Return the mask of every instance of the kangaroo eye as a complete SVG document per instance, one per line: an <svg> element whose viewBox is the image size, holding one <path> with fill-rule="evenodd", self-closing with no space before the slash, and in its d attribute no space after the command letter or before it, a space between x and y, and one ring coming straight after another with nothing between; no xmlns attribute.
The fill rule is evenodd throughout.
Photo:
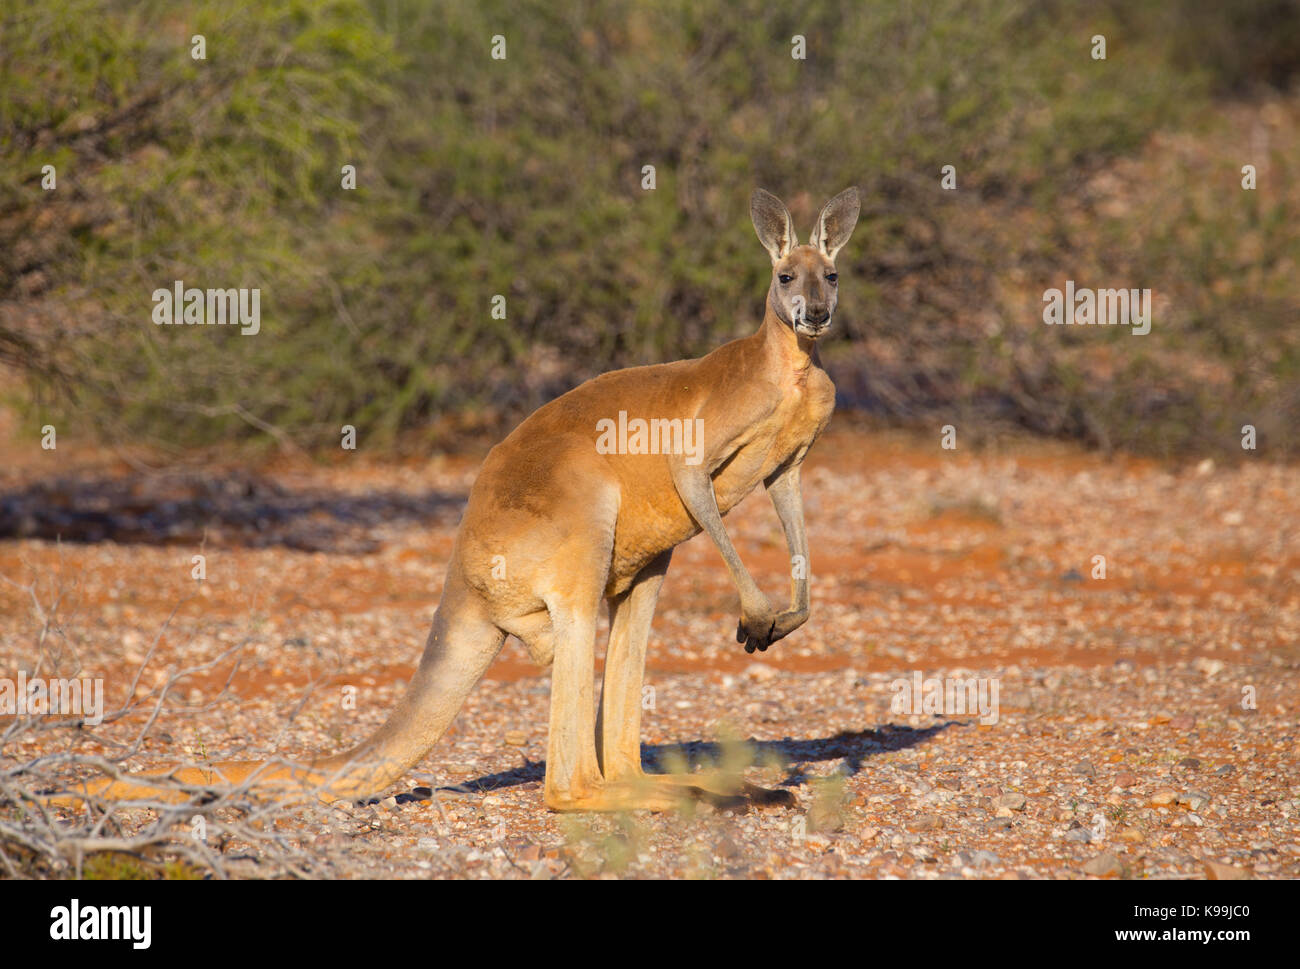
<svg viewBox="0 0 1300 969"><path fill-rule="evenodd" d="M838 277L837 273L829 273L825 277L829 282L833 284L837 282Z"/></svg>
<svg viewBox="0 0 1300 969"><path fill-rule="evenodd" d="M783 273L778 275L779 281L784 285L788 284L793 280L793 275Z"/></svg>

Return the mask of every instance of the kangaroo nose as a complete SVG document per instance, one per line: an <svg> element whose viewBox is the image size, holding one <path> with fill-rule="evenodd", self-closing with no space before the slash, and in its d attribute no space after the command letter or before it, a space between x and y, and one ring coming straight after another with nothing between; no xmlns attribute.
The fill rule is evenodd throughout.
<svg viewBox="0 0 1300 969"><path fill-rule="evenodd" d="M828 309L824 307L810 307L806 314L806 318L809 323L816 324L820 324L824 323L828 320L830 315Z"/></svg>

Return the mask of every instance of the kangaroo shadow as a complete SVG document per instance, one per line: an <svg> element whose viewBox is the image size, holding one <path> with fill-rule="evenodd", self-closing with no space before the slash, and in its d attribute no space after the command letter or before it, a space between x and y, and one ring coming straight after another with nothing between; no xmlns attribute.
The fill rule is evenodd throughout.
<svg viewBox="0 0 1300 969"><path fill-rule="evenodd" d="M754 765L781 764L787 773L778 786L785 788L800 787L808 781L807 769L810 764L843 759L849 777L857 774L868 757L916 746L950 727L965 725L965 721L946 721L928 727L914 728L889 724L858 732L843 732L830 737L771 741L743 741ZM685 764L692 770L698 766L707 769L718 764L728 752L724 744L705 741L689 741L682 744L642 745L643 764L649 773L663 773L669 763ZM545 761L527 762L508 771L486 775L455 785L445 785L437 790L457 793L482 793L542 781L545 774ZM427 787L414 792L397 795L398 803L428 799L433 794Z"/></svg>
<svg viewBox="0 0 1300 969"><path fill-rule="evenodd" d="M456 525L466 501L465 494L373 491L357 494L316 488L292 489L264 475L239 471L217 472L181 472L117 475L68 475L0 493L0 538L34 538L82 543L110 541L123 544L266 547L281 546L306 551L326 551L361 554L376 550L380 544L370 533L379 526L408 523Z"/></svg>

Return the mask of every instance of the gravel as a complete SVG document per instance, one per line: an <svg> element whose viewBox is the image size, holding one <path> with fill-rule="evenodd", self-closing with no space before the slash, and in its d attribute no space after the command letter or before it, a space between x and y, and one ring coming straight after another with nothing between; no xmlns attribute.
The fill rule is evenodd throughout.
<svg viewBox="0 0 1300 969"><path fill-rule="evenodd" d="M734 644L736 594L712 546L697 538L676 552L651 637L643 743L650 768L678 759L703 770L737 737L749 748L747 781L791 792L797 805L729 814L700 803L672 815L557 816L542 805L549 681L512 640L444 738L411 773L370 806L313 807L281 818L276 832L309 850L316 877L479 878L1300 878L1300 542L1300 471L1256 461L1197 475L1194 462L1166 465L1030 443L975 454L839 426L815 449L803 476L814 577L811 621L756 660ZM51 660L103 679L110 708L124 700L142 663L141 698L174 671L239 647L239 660L179 683L130 768L147 769L206 758L306 757L353 743L381 723L415 669L476 460L467 456L400 465L277 466L258 477L289 537L237 541L258 517L241 511L222 545L206 547L206 581L189 578L195 546L149 542L60 544L41 536L0 540L0 615L0 670L33 669L40 626L27 583L47 609L62 587ZM788 585L785 543L771 506L757 494L727 517L728 530L756 579L778 603ZM899 708L895 701L914 676L998 684L998 714ZM4 766L67 748L110 754L142 728L144 713L134 713L89 733L30 735L0 750ZM14 461L0 470L3 487L28 496L40 466ZM296 491L312 494L307 513L329 518L321 537L294 515ZM1106 555L1108 579L1093 579L1092 556ZM394 519L375 512L379 495L393 496ZM1252 513L1225 525L1224 513L1248 501ZM226 852L257 857L257 845L228 844ZM126 473L107 462L77 475ZM120 812L127 831L140 812Z"/></svg>

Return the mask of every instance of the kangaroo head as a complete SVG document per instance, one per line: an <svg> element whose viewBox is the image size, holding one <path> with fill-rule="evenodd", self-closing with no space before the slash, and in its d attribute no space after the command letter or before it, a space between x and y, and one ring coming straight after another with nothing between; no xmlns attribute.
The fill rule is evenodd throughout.
<svg viewBox="0 0 1300 969"><path fill-rule="evenodd" d="M837 301L837 277L834 259L853 231L861 209L857 188L848 188L826 203L817 219L808 244L798 246L788 209L779 198L761 189L755 189L751 199L751 217L759 239L772 259L772 279L767 300L779 319L799 334L816 340L829 329Z"/></svg>

